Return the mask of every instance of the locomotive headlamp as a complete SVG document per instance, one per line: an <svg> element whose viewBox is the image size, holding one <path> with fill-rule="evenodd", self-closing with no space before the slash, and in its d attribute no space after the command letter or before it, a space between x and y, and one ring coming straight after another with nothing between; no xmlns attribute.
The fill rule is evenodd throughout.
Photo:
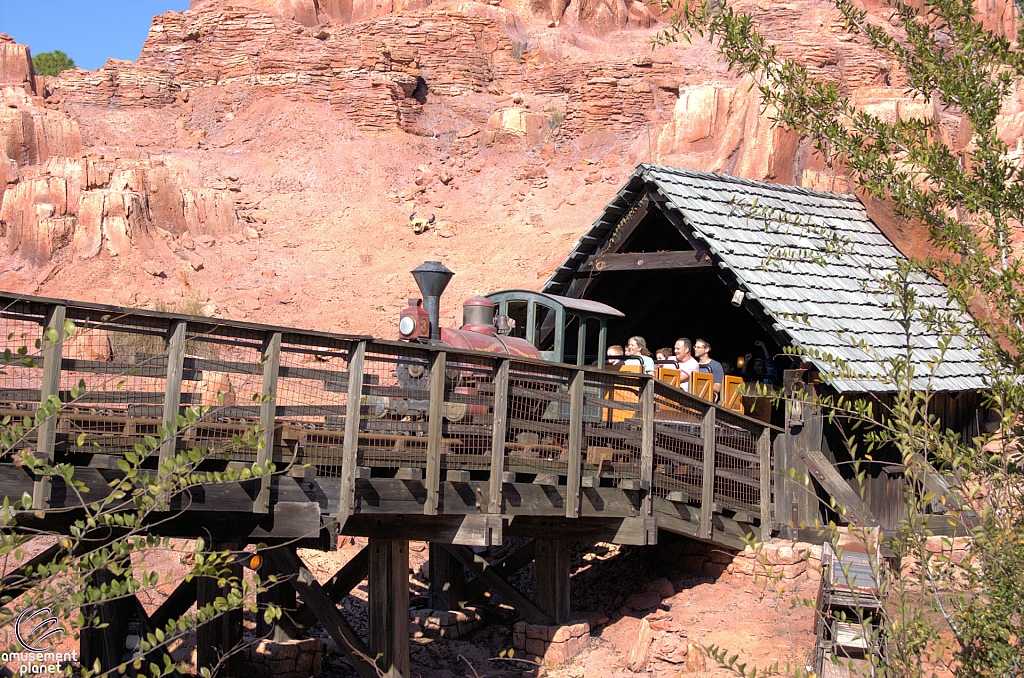
<svg viewBox="0 0 1024 678"><path fill-rule="evenodd" d="M411 335L416 330L416 323L413 317L407 315L400 318L399 331L402 336L407 337Z"/></svg>

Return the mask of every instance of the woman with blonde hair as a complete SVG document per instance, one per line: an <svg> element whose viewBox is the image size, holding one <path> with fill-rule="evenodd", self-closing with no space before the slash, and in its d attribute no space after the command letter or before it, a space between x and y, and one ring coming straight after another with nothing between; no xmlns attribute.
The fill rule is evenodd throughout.
<svg viewBox="0 0 1024 678"><path fill-rule="evenodd" d="M640 363L644 372L653 374L655 370L655 364L651 352L647 347L645 339L640 336L634 336L629 338L625 350L628 362L630 358Z"/></svg>

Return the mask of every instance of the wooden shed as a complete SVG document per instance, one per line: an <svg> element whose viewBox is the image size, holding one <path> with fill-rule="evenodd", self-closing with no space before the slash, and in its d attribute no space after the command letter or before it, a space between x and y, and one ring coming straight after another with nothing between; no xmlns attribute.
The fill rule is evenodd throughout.
<svg viewBox="0 0 1024 678"><path fill-rule="evenodd" d="M760 340L766 344L782 379L802 383L800 387L869 400L883 408L898 387L892 378L889 361L908 355L915 366L914 387L935 393L930 406L945 426L971 440L985 422L979 392L985 387L981 354L958 334L949 335L925 319L930 313L963 324L973 322L953 305L940 281L915 272L900 285L892 284L906 258L876 226L858 197L641 163L544 285L545 293L603 302L625 313L609 321L608 344L623 343L631 335L645 336L649 347L671 346L677 337L702 338L711 344L711 357L733 365ZM844 492L836 484L840 476L852 485L851 458L839 427L825 424L814 407L794 418L777 409L772 422L788 427L775 446L779 469L809 470L822 496ZM903 481L899 456L884 450L874 452L865 490L869 510L851 520L890 528L901 518ZM820 513L820 503L805 489L780 479L776 492L776 515L810 523ZM902 312L900 297L911 293L918 310Z"/></svg>

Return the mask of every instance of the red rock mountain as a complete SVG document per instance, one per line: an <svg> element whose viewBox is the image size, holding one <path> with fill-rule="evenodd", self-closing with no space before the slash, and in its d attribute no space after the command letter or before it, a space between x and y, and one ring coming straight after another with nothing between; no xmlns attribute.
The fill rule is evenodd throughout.
<svg viewBox="0 0 1024 678"><path fill-rule="evenodd" d="M131 305L196 303L214 315L391 336L397 312L415 288L407 271L426 259L440 259L457 272L442 308L450 321L465 296L505 287L537 287L639 161L651 161L834 190L847 188L794 134L771 128L749 83L732 78L705 42L651 50L659 18L638 0L375 0L193 0L190 10L156 16L139 58L45 78L33 75L28 47L0 34L0 275L0 289ZM885 116L938 116L951 143L959 143L959 120L932 105L906 99L902 71L844 32L836 11L816 0L739 0L758 15L762 30L815 71L838 82L861 105ZM979 0L991 27L1014 31L1013 4L1005 0ZM999 122L1005 138L1016 143L1024 127L1024 106L1017 96ZM411 212L437 215L433 229L416 236L408 221ZM882 221L898 244L911 249L916 239L893 220ZM881 9L869 4L876 21L886 23Z"/></svg>

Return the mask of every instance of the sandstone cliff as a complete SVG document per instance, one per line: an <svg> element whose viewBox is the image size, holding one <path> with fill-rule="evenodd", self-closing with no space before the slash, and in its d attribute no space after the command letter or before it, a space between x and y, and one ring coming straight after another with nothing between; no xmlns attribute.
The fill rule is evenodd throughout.
<svg viewBox="0 0 1024 678"><path fill-rule="evenodd" d="M6 288L126 303L198 299L221 314L390 334L393 315L413 288L405 272L425 259L442 259L457 272L446 314L452 318L458 298L502 287L533 286L547 275L637 162L653 161L834 190L848 190L842 173L824 165L796 135L772 127L749 81L736 81L703 43L650 50L657 19L642 3L622 0L357 1L351 0L193 0L191 9L155 17L140 57L134 62L112 60L96 71L73 70L46 80L33 75L28 48L0 35L0 188L0 242L8 256L0 266L0 285ZM818 0L745 0L767 34L813 71L836 82L865 108L886 116L935 116L948 139L967 143L957 119L927 103L907 100L901 70L844 33L836 12ZM1010 31L1015 23L1008 1L983 0L991 25ZM1024 106L1016 98L1000 122L1005 139L1021 137ZM412 211L436 214L435 228L418 237L406 221ZM912 234L896 232L897 242L912 242ZM880 23L885 13L868 3Z"/></svg>

